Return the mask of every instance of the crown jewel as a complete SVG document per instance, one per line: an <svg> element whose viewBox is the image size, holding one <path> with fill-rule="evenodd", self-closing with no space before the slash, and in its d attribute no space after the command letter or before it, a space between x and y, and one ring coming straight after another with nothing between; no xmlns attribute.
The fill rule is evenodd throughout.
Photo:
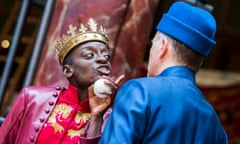
<svg viewBox="0 0 240 144"><path fill-rule="evenodd" d="M90 41L99 41L104 43L108 45L108 38L106 32L106 31L101 25L98 29L96 21L94 19L90 18L88 21L88 27L87 27L82 24L80 24L79 28L70 24L68 27L67 35L63 34L62 39L58 39L57 42L57 47L56 51L60 64L63 64L64 59L67 54L76 46L82 43Z"/></svg>

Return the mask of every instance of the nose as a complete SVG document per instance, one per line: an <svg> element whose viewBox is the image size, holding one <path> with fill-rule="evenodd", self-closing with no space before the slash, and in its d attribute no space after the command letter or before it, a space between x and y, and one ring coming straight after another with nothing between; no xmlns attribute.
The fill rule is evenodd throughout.
<svg viewBox="0 0 240 144"><path fill-rule="evenodd" d="M96 59L97 62L100 63L107 63L108 61L106 57L102 54L99 54Z"/></svg>

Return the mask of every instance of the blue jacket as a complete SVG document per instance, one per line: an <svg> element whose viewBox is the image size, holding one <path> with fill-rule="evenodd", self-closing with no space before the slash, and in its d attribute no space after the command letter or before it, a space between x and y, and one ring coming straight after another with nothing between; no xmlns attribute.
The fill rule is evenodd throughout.
<svg viewBox="0 0 240 144"><path fill-rule="evenodd" d="M213 108L204 97L201 91L197 87L195 81L195 73L184 67L177 66L168 68L156 77L150 77L134 79L127 82L120 88L117 94L113 111L108 121L99 144L180 144L224 144L228 143L227 135L221 124L217 114Z"/></svg>

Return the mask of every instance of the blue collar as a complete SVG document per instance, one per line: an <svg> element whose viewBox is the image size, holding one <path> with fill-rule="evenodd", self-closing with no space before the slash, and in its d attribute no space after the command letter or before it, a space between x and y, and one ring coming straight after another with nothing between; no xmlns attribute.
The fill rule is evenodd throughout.
<svg viewBox="0 0 240 144"><path fill-rule="evenodd" d="M161 73L157 76L173 76L180 77L188 79L193 82L196 83L195 78L195 73L189 69L185 67L181 66L173 66L171 67L170 67L166 69Z"/></svg>

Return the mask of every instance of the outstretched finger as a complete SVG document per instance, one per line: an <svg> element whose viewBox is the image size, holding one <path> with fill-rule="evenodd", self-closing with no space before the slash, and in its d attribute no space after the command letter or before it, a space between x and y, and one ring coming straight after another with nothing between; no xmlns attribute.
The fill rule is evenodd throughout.
<svg viewBox="0 0 240 144"><path fill-rule="evenodd" d="M115 81L115 82L119 87L124 81L125 75L120 75Z"/></svg>

